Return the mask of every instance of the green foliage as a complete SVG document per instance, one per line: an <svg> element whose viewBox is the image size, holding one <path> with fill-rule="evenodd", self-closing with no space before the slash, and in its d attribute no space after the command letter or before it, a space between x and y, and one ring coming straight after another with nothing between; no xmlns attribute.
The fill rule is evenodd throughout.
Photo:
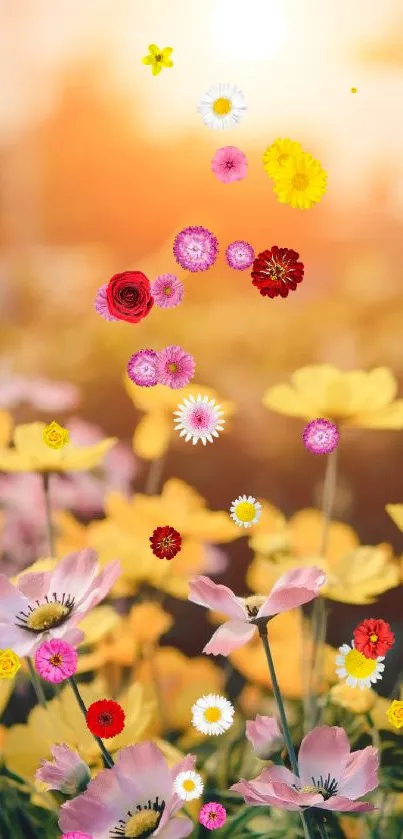
<svg viewBox="0 0 403 839"><path fill-rule="evenodd" d="M386 730L379 731L380 741L380 756L381 760L380 777L380 786L398 792L403 792L403 736Z"/></svg>
<svg viewBox="0 0 403 839"><path fill-rule="evenodd" d="M57 825L57 813L32 804L29 794L22 792L15 783L4 777L0 777L0 839L55 839L61 835Z"/></svg>

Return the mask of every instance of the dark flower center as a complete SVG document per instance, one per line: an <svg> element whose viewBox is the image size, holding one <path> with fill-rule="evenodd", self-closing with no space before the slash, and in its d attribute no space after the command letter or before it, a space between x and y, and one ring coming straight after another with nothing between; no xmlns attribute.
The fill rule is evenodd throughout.
<svg viewBox="0 0 403 839"><path fill-rule="evenodd" d="M113 722L113 715L107 712L103 712L99 715L98 720L99 724L105 726L111 725Z"/></svg>
<svg viewBox="0 0 403 839"><path fill-rule="evenodd" d="M159 797L157 796L152 804L149 798L147 805L138 805L126 814L109 833L109 839L148 839L155 831L160 823L165 807L165 801L159 802Z"/></svg>
<svg viewBox="0 0 403 839"><path fill-rule="evenodd" d="M338 793L338 783L335 779L330 777L330 772L325 780L322 775L318 778L311 777L312 785L302 787L299 791L303 793L314 793L316 792L322 795L325 800L327 800Z"/></svg>
<svg viewBox="0 0 403 839"><path fill-rule="evenodd" d="M47 594L42 604L38 599L34 604L29 604L27 613L21 610L16 617L16 625L28 631L35 633L40 633L61 625L67 620L74 608L75 603L74 598L64 592L60 598L55 591L51 600Z"/></svg>

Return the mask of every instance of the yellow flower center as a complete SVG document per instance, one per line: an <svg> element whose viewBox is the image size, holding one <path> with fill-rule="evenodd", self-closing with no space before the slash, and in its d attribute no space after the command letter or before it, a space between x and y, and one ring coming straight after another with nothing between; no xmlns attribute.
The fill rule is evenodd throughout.
<svg viewBox="0 0 403 839"><path fill-rule="evenodd" d="M216 99L213 105L213 109L214 113L220 116L226 115L230 112L232 107L231 102L228 98L221 97Z"/></svg>
<svg viewBox="0 0 403 839"><path fill-rule="evenodd" d="M184 780L182 785L185 791L190 792L191 792L195 789L195 785L194 781L190 779L185 779L187 780Z"/></svg>
<svg viewBox="0 0 403 839"><path fill-rule="evenodd" d="M146 831L152 831L157 825L160 814L154 810L149 809L146 809L134 814L128 821L125 826L124 836L133 839L141 836L144 834L149 835Z"/></svg>
<svg viewBox="0 0 403 839"><path fill-rule="evenodd" d="M267 598L263 596L253 595L244 599L244 604L248 614L250 618L256 617L261 606L263 605Z"/></svg>
<svg viewBox="0 0 403 839"><path fill-rule="evenodd" d="M324 788L311 785L310 787L309 785L302 787L299 791L299 792L307 794L316 794L318 793L326 797L327 793L327 792Z"/></svg>
<svg viewBox="0 0 403 839"><path fill-rule="evenodd" d="M285 153L280 153L277 158L277 162L280 166L289 158L289 154Z"/></svg>
<svg viewBox="0 0 403 839"><path fill-rule="evenodd" d="M173 363L170 363L168 367L169 371L169 372L174 373L176 372L178 367L176 363L172 362Z"/></svg>
<svg viewBox="0 0 403 839"><path fill-rule="evenodd" d="M221 709L215 706L213 706L209 708L204 712L204 717L207 722L212 723L219 721L221 718Z"/></svg>
<svg viewBox="0 0 403 839"><path fill-rule="evenodd" d="M45 631L62 623L64 618L72 611L66 606L60 603L56 602L54 603L48 603L39 606L30 613L26 621L26 627L35 631Z"/></svg>
<svg viewBox="0 0 403 839"><path fill-rule="evenodd" d="M374 643L378 640L378 635L374 633L370 635L370 639L369 640Z"/></svg>
<svg viewBox="0 0 403 839"><path fill-rule="evenodd" d="M292 182L293 188L299 191L304 191L308 187L309 183L309 179L305 174L301 173L296 173L293 178Z"/></svg>
<svg viewBox="0 0 403 839"><path fill-rule="evenodd" d="M68 431L55 422L53 422L44 428L43 433L43 440L46 445L52 448L59 449L63 447L68 441L69 435Z"/></svg>
<svg viewBox="0 0 403 839"><path fill-rule="evenodd" d="M58 654L54 654L50 659L51 664L54 666L60 666L62 663L62 657Z"/></svg>
<svg viewBox="0 0 403 839"><path fill-rule="evenodd" d="M246 523L252 521L256 515L256 511L255 507L252 503L248 502L240 502L235 509L235 514L239 520Z"/></svg>
<svg viewBox="0 0 403 839"><path fill-rule="evenodd" d="M171 296L172 294L172 290L171 286L167 285L168 286L165 286L163 291L166 296Z"/></svg>
<svg viewBox="0 0 403 839"><path fill-rule="evenodd" d="M368 659L357 650L353 649L345 656L345 668L349 676L359 679L365 679L375 672L377 664L376 660Z"/></svg>
<svg viewBox="0 0 403 839"><path fill-rule="evenodd" d="M399 719L403 719L403 707L399 707L394 709L394 716L398 718Z"/></svg>

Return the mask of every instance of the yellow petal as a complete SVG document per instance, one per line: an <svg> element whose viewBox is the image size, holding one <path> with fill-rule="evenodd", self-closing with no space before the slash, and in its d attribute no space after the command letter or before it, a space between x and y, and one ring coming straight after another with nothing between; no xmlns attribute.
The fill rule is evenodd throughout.
<svg viewBox="0 0 403 839"><path fill-rule="evenodd" d="M154 57L158 54L159 54L162 52L156 44L150 44L148 47L149 53Z"/></svg>
<svg viewBox="0 0 403 839"><path fill-rule="evenodd" d="M311 411L311 415L317 416L326 411L329 395L329 390L337 384L340 378L340 371L332 365L325 364L323 365L311 365L301 368L293 373L290 378L292 383L303 400L310 405Z"/></svg>
<svg viewBox="0 0 403 839"><path fill-rule="evenodd" d="M135 385L126 374L123 379L125 389L129 397L137 409L141 411L148 412L162 410L172 411L179 401L178 394L173 391L169 388L162 385L157 385L154 387L146 388Z"/></svg>
<svg viewBox="0 0 403 839"><path fill-rule="evenodd" d="M120 622L120 618L116 611L110 606L105 605L97 607L87 614L79 624L79 628L85 633L85 638L83 642L86 645L93 645L97 643L114 629L115 629Z"/></svg>
<svg viewBox="0 0 403 839"><path fill-rule="evenodd" d="M166 68L170 68L174 66L173 63L173 61L169 59L163 59L162 61L162 65Z"/></svg>
<svg viewBox="0 0 403 839"><path fill-rule="evenodd" d="M399 566L393 555L391 547L385 544L374 546L361 546L354 551L350 552L339 558L338 562L329 569L328 581L323 590L326 597L339 602L358 604L372 603L380 594L399 585L400 579Z"/></svg>
<svg viewBox="0 0 403 839"><path fill-rule="evenodd" d="M288 384L280 384L268 389L265 393L262 401L264 406L270 410L289 416L298 417L309 420L317 415L316 411L312 409L311 404L308 402Z"/></svg>
<svg viewBox="0 0 403 839"><path fill-rule="evenodd" d="M164 59L169 57L172 53L173 52L173 48L170 47L166 47L161 50L161 55L162 55Z"/></svg>
<svg viewBox="0 0 403 839"><path fill-rule="evenodd" d="M154 62L152 66L152 75L155 76L161 73L162 69L162 64L160 63Z"/></svg>
<svg viewBox="0 0 403 839"><path fill-rule="evenodd" d="M133 438L133 451L140 457L147 460L154 460L163 456L167 450L173 433L173 417L168 419L165 413L161 411L153 411L142 418L136 427Z"/></svg>
<svg viewBox="0 0 403 839"><path fill-rule="evenodd" d="M321 543L322 523L322 512L315 509L307 509L297 512L289 521L288 526L290 530L293 548L298 556L307 556L318 552ZM325 554L330 564L348 552L359 546L359 539L353 528L341 522L331 521L328 530L327 542Z"/></svg>
<svg viewBox="0 0 403 839"><path fill-rule="evenodd" d="M142 63L145 65L149 65L153 64L154 60L152 56L149 55L142 58Z"/></svg>
<svg viewBox="0 0 403 839"><path fill-rule="evenodd" d="M399 530L403 532L403 504L386 504L385 509L388 514L392 519L395 524L399 529Z"/></svg>
<svg viewBox="0 0 403 839"><path fill-rule="evenodd" d="M6 446L10 440L12 431L13 424L12 417L8 413L4 411L0 411L0 447Z"/></svg>
<svg viewBox="0 0 403 839"><path fill-rule="evenodd" d="M403 429L403 399L399 399L383 409L373 411L359 413L350 419L348 424L358 427L367 428L397 430Z"/></svg>
<svg viewBox="0 0 403 839"><path fill-rule="evenodd" d="M0 719L2 715L8 704L9 700L14 688L14 679L0 679Z"/></svg>
<svg viewBox="0 0 403 839"><path fill-rule="evenodd" d="M59 452L61 455L59 468L63 471L83 471L91 469L99 465L105 456L117 442L117 438L107 438L94 445L83 447L67 446Z"/></svg>

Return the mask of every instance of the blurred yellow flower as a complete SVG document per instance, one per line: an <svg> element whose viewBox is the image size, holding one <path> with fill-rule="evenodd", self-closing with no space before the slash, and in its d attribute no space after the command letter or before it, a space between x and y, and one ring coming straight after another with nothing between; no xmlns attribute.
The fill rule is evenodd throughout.
<svg viewBox="0 0 403 839"><path fill-rule="evenodd" d="M13 426L13 422L11 416L7 412L0 410L0 447L6 446L10 440Z"/></svg>
<svg viewBox="0 0 403 839"><path fill-rule="evenodd" d="M383 429L403 429L403 399L394 400L398 389L396 379L389 368L377 368L369 372L356 370L345 372L331 365L325 364L302 367L291 375L291 384L285 383L273 386L264 393L263 402L265 407L278 413L310 420L321 417L353 426Z"/></svg>
<svg viewBox="0 0 403 839"><path fill-rule="evenodd" d="M370 711L375 704L378 695L372 690L368 688L361 689L357 687L351 687L344 683L339 683L330 688L329 697L331 701L352 712L358 714L364 714Z"/></svg>
<svg viewBox="0 0 403 839"><path fill-rule="evenodd" d="M12 679L21 667L21 662L19 656L10 649L0 650L0 679Z"/></svg>
<svg viewBox="0 0 403 839"><path fill-rule="evenodd" d="M14 688L14 682L10 679L0 680L0 720L3 713L7 706L12 693Z"/></svg>
<svg viewBox="0 0 403 839"><path fill-rule="evenodd" d="M387 711L387 715L388 719L392 724L395 728L399 729L403 727L403 701L397 700L393 700L390 706Z"/></svg>
<svg viewBox="0 0 403 839"><path fill-rule="evenodd" d="M18 425L14 431L14 448L0 448L0 470L7 472L41 472L80 471L90 469L98 465L104 456L116 442L116 438L108 438L92 446L78 447L69 442L60 449L51 448L44 440L45 423L40 422Z"/></svg>
<svg viewBox="0 0 403 839"><path fill-rule="evenodd" d="M386 511L400 531L403 531L403 504L388 504L384 507Z"/></svg>
<svg viewBox="0 0 403 839"><path fill-rule="evenodd" d="M396 726L392 721L388 713L391 707L391 699L382 696L376 695L376 701L370 712L371 718L374 725L378 730L388 730L396 733ZM399 701L402 705L403 699L403 685L401 685ZM397 733L403 735L403 731L398 729Z"/></svg>
<svg viewBox="0 0 403 839"><path fill-rule="evenodd" d="M310 508L297 512L287 520L280 510L262 500L262 514L260 520L254 527L254 532L249 541L249 545L255 552L273 560L280 556L302 557L316 553L321 540L323 517L320 510ZM331 521L328 530L325 555L330 562L337 560L339 556L358 547L359 539L353 528L347 524L337 521Z"/></svg>
<svg viewBox="0 0 403 839"><path fill-rule="evenodd" d="M61 449L69 442L69 434L68 430L59 425L57 422L54 421L44 428L43 433L43 440L47 446L53 449Z"/></svg>

